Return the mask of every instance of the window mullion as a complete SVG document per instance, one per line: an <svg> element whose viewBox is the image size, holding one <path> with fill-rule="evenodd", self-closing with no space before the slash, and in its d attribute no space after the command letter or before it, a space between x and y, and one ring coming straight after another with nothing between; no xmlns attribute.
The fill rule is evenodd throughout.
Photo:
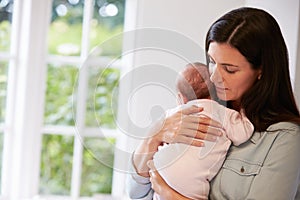
<svg viewBox="0 0 300 200"><path fill-rule="evenodd" d="M78 89L77 97L76 121L77 134L75 134L74 148L73 161L72 178L71 189L71 194L72 198L76 198L80 196L81 181L82 167L83 147L84 137L81 137L81 133L84 129L85 125L86 101L88 84L88 68L84 65L89 53L89 44L90 22L92 18L94 0L85 0L84 6L83 21L82 30L81 53L81 61L82 65L79 70Z"/></svg>
<svg viewBox="0 0 300 200"><path fill-rule="evenodd" d="M51 0L32 0L24 2L20 1L15 1L15 5L20 15L14 18L16 24L13 28L19 27L13 31L12 40L18 41L12 44L12 52L14 49L17 57L10 72L10 76L8 92L8 100L13 98L13 102L7 105L7 109L10 114L6 121L8 128L6 132L3 169L5 175L2 180L3 186L2 186L5 197L12 199L16 199L31 198L38 194L40 159L41 131L44 106L44 94L46 79L46 66L45 62L47 29L50 16Z"/></svg>
<svg viewBox="0 0 300 200"><path fill-rule="evenodd" d="M4 138L2 171L2 179L1 192L4 197L10 197L10 192L12 185L12 180L11 175L14 173L12 169L13 161L12 156L13 158L13 132L12 128L14 120L15 104L16 96L16 84L17 80L16 73L17 72L16 67L16 59L20 38L21 33L19 29L21 26L22 11L22 7L23 1L18 1L14 3L12 25L12 32L11 39L10 54L14 55L15 58L10 61L8 71L7 91L6 108L7 112L5 119L5 126L7 127L4 132Z"/></svg>

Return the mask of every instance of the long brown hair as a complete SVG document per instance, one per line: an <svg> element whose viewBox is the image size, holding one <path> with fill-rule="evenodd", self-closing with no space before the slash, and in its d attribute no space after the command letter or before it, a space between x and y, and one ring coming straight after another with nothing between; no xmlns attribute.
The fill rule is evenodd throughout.
<svg viewBox="0 0 300 200"><path fill-rule="evenodd" d="M254 8L244 7L229 12L213 23L208 32L206 38L206 53L211 42L226 43L237 49L248 61L252 65L253 69L261 69L262 73L260 80L255 83L252 88L243 95L241 103L241 107L245 110L246 115L254 125L257 131L264 131L272 124L283 121L288 121L300 124L300 118L299 111L296 104L291 85L289 71L288 53L286 45L279 26L275 19L268 13L263 10Z"/></svg>

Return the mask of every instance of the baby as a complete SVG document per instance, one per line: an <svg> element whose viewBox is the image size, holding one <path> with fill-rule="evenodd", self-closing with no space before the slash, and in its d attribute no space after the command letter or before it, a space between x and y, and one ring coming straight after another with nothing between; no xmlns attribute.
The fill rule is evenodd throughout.
<svg viewBox="0 0 300 200"><path fill-rule="evenodd" d="M227 151L232 143L237 146L243 143L249 139L254 131L254 127L246 117L243 112L240 113L226 107L211 99L215 99L215 91L213 83L210 81L210 77L207 66L201 63L193 63L186 66L180 74L177 80L176 85L178 92L178 99L180 106L167 112L170 114L188 105L196 105L205 109L196 115L207 116L219 122L223 125L224 132L215 142L205 141L205 147L197 147L180 143L172 144L166 144L155 154L153 159L155 167L166 182L170 186L175 190L188 198L197 199L208 199L210 187L209 183L221 167L225 159ZM153 200L160 200L159 195L154 193Z"/></svg>

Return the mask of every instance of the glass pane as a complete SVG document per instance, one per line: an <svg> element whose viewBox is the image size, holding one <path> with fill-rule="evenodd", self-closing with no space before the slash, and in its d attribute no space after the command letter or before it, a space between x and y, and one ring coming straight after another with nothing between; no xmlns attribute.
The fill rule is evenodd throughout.
<svg viewBox="0 0 300 200"><path fill-rule="evenodd" d="M45 119L45 124L59 125L74 125L73 100L73 88L77 78L78 68L71 66L62 66L48 65L47 91L46 92Z"/></svg>
<svg viewBox="0 0 300 200"><path fill-rule="evenodd" d="M40 194L47 194L68 195L70 194L70 190L72 170L72 161L74 136L48 135L43 135L42 146L41 166L40 183L40 189L39 187Z"/></svg>
<svg viewBox="0 0 300 200"><path fill-rule="evenodd" d="M2 170L2 158L3 156L2 157L3 153L3 144L4 136L3 132L0 132L0 171ZM2 176L0 172L0 191L1 190L2 182L1 184Z"/></svg>
<svg viewBox="0 0 300 200"><path fill-rule="evenodd" d="M7 62L0 62L0 123L3 123L5 119L6 96L7 86L7 70L8 72Z"/></svg>
<svg viewBox="0 0 300 200"><path fill-rule="evenodd" d="M123 30L124 14L125 0L95 0L94 11L93 19L91 23L91 30L90 37L91 49L93 49L97 46L98 49L100 45L101 56L117 56L121 55L122 42L122 38L120 34Z"/></svg>
<svg viewBox="0 0 300 200"><path fill-rule="evenodd" d="M52 9L52 17L49 31L48 36L48 50L50 54L67 55L79 55L81 47L82 23L83 15L83 10L84 0L53 0Z"/></svg>
<svg viewBox="0 0 300 200"><path fill-rule="evenodd" d="M82 177L81 192L81 196L91 196L96 193L111 193L112 180L114 153L115 139L109 138L97 138L85 138L84 143L85 148L83 156Z"/></svg>
<svg viewBox="0 0 300 200"><path fill-rule="evenodd" d="M89 69L89 83L87 103L86 122L86 126L99 126L107 128L116 128L115 119L117 111L118 90L120 73L120 69L108 68L94 67Z"/></svg>
<svg viewBox="0 0 300 200"><path fill-rule="evenodd" d="M13 0L0 0L0 51L8 51L10 48L10 43L11 25L12 16L13 6Z"/></svg>

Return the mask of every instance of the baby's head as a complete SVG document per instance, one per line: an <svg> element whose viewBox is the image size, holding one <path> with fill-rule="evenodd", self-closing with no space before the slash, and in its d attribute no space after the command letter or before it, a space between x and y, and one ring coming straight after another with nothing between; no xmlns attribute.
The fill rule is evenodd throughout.
<svg viewBox="0 0 300 200"><path fill-rule="evenodd" d="M208 69L206 65L198 62L194 62L196 63L191 63L187 64L183 70L180 73L176 81L176 86L178 93L179 101L181 104L185 104L189 101L196 99L210 99L215 97L215 91L213 83L210 80L210 75Z"/></svg>

